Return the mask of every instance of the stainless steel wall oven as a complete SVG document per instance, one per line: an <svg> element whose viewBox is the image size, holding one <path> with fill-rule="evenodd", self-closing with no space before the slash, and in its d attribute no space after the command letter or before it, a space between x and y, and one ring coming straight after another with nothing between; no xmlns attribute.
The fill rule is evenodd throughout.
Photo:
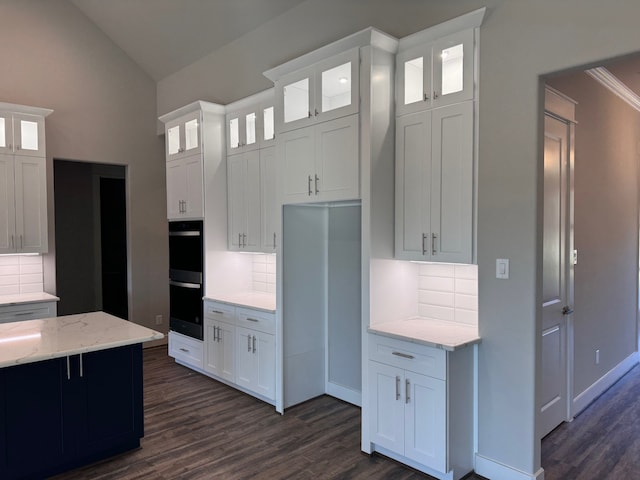
<svg viewBox="0 0 640 480"><path fill-rule="evenodd" d="M170 330L202 340L203 336L203 239L203 221L171 221L169 225L169 258L170 302Z"/></svg>

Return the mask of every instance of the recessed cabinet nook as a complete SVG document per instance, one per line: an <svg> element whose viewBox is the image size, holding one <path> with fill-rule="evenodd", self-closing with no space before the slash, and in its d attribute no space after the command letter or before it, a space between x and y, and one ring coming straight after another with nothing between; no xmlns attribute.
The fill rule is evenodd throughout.
<svg viewBox="0 0 640 480"><path fill-rule="evenodd" d="M48 249L45 138L45 119L53 110L4 103L0 103L0 254L46 253Z"/></svg>
<svg viewBox="0 0 640 480"><path fill-rule="evenodd" d="M204 341L169 332L170 353L178 362L275 406L277 413L319 395L328 394L362 407L362 452L383 454L437 478L457 480L474 469L476 345L480 341L477 331L477 270L475 266L475 173L476 169L478 37L485 9L480 9L399 40L371 27L263 72L275 87L224 107L224 129L210 137L225 157L208 160L206 102L198 102L161 118L166 123L168 219L205 218L205 256ZM449 286L451 303L446 309L428 301ZM271 276L275 279L267 290L257 290ZM198 163L189 175L188 159Z"/></svg>

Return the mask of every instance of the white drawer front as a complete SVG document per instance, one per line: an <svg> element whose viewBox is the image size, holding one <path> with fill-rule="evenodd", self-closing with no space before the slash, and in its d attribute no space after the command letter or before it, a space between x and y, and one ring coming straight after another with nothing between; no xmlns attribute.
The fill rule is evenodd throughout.
<svg viewBox="0 0 640 480"><path fill-rule="evenodd" d="M235 318L236 312L236 307L226 304L207 300L204 304L204 313L205 317L210 319L229 322L233 322Z"/></svg>
<svg viewBox="0 0 640 480"><path fill-rule="evenodd" d="M199 340L179 334L175 332L169 332L169 355L177 360L179 360L188 364L199 368L203 368L203 342Z"/></svg>
<svg viewBox="0 0 640 480"><path fill-rule="evenodd" d="M417 373L446 381L446 353L444 350L378 335L369 334L369 358L378 362L394 366Z"/></svg>
<svg viewBox="0 0 640 480"><path fill-rule="evenodd" d="M275 314L267 313L262 311L244 308L237 308L237 325L270 334L275 334Z"/></svg>
<svg viewBox="0 0 640 480"><path fill-rule="evenodd" d="M0 307L0 323L5 323L17 321L27 320L48 318L56 316L56 302L42 302L40 303L33 303Z"/></svg>

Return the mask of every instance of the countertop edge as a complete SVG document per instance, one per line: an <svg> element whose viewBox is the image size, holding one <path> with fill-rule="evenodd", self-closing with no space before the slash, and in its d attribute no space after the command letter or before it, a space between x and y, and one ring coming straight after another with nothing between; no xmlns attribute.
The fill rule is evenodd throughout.
<svg viewBox="0 0 640 480"><path fill-rule="evenodd" d="M385 331L377 330L373 327L367 327L367 332L373 334L405 341L412 343L419 344L449 351L454 351L473 345L481 343L481 339L479 336L471 337L467 340L453 344L440 343L421 338L411 337L395 333Z"/></svg>
<svg viewBox="0 0 640 480"><path fill-rule="evenodd" d="M60 301L60 298L56 296L51 294L43 293L40 298L30 298L26 296L24 299L14 299L21 295L8 295L6 296L12 299L8 301L3 301L2 295L0 298L0 307L5 307L18 305L31 304L43 303L56 302Z"/></svg>
<svg viewBox="0 0 640 480"><path fill-rule="evenodd" d="M241 308L247 308L260 311L271 314L276 314L276 309L271 309L263 306L259 306L253 303L249 302L243 302L239 300L222 299L218 297L210 296L205 296L202 298L206 301L209 301L221 303Z"/></svg>

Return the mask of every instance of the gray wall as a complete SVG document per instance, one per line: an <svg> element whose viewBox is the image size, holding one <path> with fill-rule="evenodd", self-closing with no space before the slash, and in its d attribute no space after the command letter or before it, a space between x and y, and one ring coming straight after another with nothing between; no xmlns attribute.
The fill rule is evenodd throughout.
<svg viewBox="0 0 640 480"><path fill-rule="evenodd" d="M551 79L548 83L578 102L576 107L575 180L575 246L578 250L579 260L575 268L575 299L574 332L575 341L574 398L636 350L637 338L638 226L638 142L640 138L640 114L594 80L583 73L574 73ZM595 349L600 349L600 365L595 364Z"/></svg>
<svg viewBox="0 0 640 480"><path fill-rule="evenodd" d="M49 215L49 254L45 259L45 289L55 293L55 254L52 159L57 158L113 164L127 165L129 256L130 319L141 324L155 327L154 316L162 313L168 319L168 248L166 230L166 194L163 140L156 132L156 84L71 4L64 0L2 0L0 4L0 57L5 65L0 76L0 101L51 108L55 111L46 121Z"/></svg>

